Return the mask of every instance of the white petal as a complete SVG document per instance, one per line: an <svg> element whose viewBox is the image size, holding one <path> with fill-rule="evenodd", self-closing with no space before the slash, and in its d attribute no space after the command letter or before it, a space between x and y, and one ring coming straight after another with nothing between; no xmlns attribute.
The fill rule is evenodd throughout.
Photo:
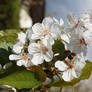
<svg viewBox="0 0 92 92"><path fill-rule="evenodd" d="M83 35L85 39L86 44L89 46L91 46L92 42L92 31L85 31ZM91 30L92 30L92 29L91 28Z"/></svg>
<svg viewBox="0 0 92 92"><path fill-rule="evenodd" d="M52 48L52 42L51 44L52 40L52 37L46 37L40 41L42 41L42 44L45 44L43 45L50 48L51 46Z"/></svg>
<svg viewBox="0 0 92 92"><path fill-rule="evenodd" d="M58 61L55 63L55 67L59 69L60 71L64 71L67 70L68 66L63 62L65 61Z"/></svg>
<svg viewBox="0 0 92 92"><path fill-rule="evenodd" d="M73 13L69 13L71 14L68 14L67 18L70 25L74 26L77 22L77 20L74 14Z"/></svg>
<svg viewBox="0 0 92 92"><path fill-rule="evenodd" d="M31 39L40 39L42 35L38 34L32 34Z"/></svg>
<svg viewBox="0 0 92 92"><path fill-rule="evenodd" d="M61 27L64 23L63 19L61 17L60 22Z"/></svg>
<svg viewBox="0 0 92 92"><path fill-rule="evenodd" d="M38 23L37 23L33 25L32 28L34 34L38 34L38 35L42 34L43 30L42 24Z"/></svg>
<svg viewBox="0 0 92 92"><path fill-rule="evenodd" d="M18 62L17 60L17 65L20 66L22 66L24 61L23 60L19 60Z"/></svg>
<svg viewBox="0 0 92 92"><path fill-rule="evenodd" d="M62 77L65 81L71 81L73 78L72 71L73 70L69 69L65 71L64 70Z"/></svg>
<svg viewBox="0 0 92 92"><path fill-rule="evenodd" d="M18 33L18 39L21 43L25 44L26 38L26 34L22 32Z"/></svg>
<svg viewBox="0 0 92 92"><path fill-rule="evenodd" d="M25 63L25 61L23 65L26 67L29 67L33 65L34 65L30 60Z"/></svg>
<svg viewBox="0 0 92 92"><path fill-rule="evenodd" d="M40 45L36 43L32 43L28 46L28 50L29 54L34 54L40 52L40 48L39 50L40 46Z"/></svg>
<svg viewBox="0 0 92 92"><path fill-rule="evenodd" d="M22 52L21 51L23 48L23 44L19 42L17 43L13 46L13 51L18 54Z"/></svg>
<svg viewBox="0 0 92 92"><path fill-rule="evenodd" d="M20 11L20 21L19 19L20 27L23 28L30 28L32 25L32 20L30 16L28 14L26 10L22 8Z"/></svg>
<svg viewBox="0 0 92 92"><path fill-rule="evenodd" d="M84 53L84 56L86 56L87 52L87 46L83 45L85 44L80 44L80 40L78 40L82 38L83 37L79 35L81 34L79 31L80 34L72 35L72 39L71 37L68 47L68 49L72 51L72 52L77 54Z"/></svg>
<svg viewBox="0 0 92 92"><path fill-rule="evenodd" d="M58 39L56 38L61 35L61 29L60 25L59 25L55 23L51 26L51 35L54 39Z"/></svg>
<svg viewBox="0 0 92 92"><path fill-rule="evenodd" d="M33 33L32 29L31 28L26 31L26 35L27 39L31 40L30 41L30 42L34 40L31 39L31 37Z"/></svg>
<svg viewBox="0 0 92 92"><path fill-rule="evenodd" d="M84 67L86 63L84 62L77 61L76 63L76 60L74 66L75 64L75 70L77 77L80 77L82 70Z"/></svg>
<svg viewBox="0 0 92 92"><path fill-rule="evenodd" d="M67 43L69 43L69 39L68 35L64 34L62 34L61 37L61 39L65 41Z"/></svg>
<svg viewBox="0 0 92 92"><path fill-rule="evenodd" d="M53 52L51 50L47 52L44 56L45 61L50 62L53 58Z"/></svg>
<svg viewBox="0 0 92 92"><path fill-rule="evenodd" d="M32 60L31 60L34 65L42 64L44 60L43 56L39 53L35 54L34 53Z"/></svg>
<svg viewBox="0 0 92 92"><path fill-rule="evenodd" d="M21 56L19 55L12 54L9 56L9 60L17 60L21 59Z"/></svg>
<svg viewBox="0 0 92 92"><path fill-rule="evenodd" d="M53 45L54 43L54 39L50 36L46 36L46 37L42 39L42 43L46 46L49 47Z"/></svg>
<svg viewBox="0 0 92 92"><path fill-rule="evenodd" d="M43 19L42 24L48 29L50 29L50 26L55 22L53 18L49 17L47 17Z"/></svg>
<svg viewBox="0 0 92 92"><path fill-rule="evenodd" d="M54 16L53 19L55 22L53 22L59 24L59 22Z"/></svg>
<svg viewBox="0 0 92 92"><path fill-rule="evenodd" d="M74 67L72 70L72 76L76 78L78 78L77 74L76 73Z"/></svg>

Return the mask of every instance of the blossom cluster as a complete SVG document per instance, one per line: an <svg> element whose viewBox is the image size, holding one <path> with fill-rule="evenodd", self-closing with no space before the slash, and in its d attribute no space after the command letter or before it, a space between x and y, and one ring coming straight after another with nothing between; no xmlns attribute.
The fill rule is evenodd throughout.
<svg viewBox="0 0 92 92"><path fill-rule="evenodd" d="M57 19L49 17L44 18L42 22L43 23L36 23L31 27L33 28L28 29L25 34L22 32L18 33L18 36L16 44L13 46L13 50L14 54L11 54L9 57L10 60L16 60L18 66L22 66L28 67L36 65L36 66L39 65L43 64L45 62L53 62L54 57L60 55L60 53L55 53L54 55L53 51L52 46L57 43L55 43L55 40L62 40L60 41L64 44L65 48L66 51L70 51L71 53L71 57L73 58L66 57L63 61L61 60L56 60L54 63L54 67L59 70L58 71L62 73L62 78L66 81L70 81L74 78L78 78L81 74L81 72L84 66L85 66L85 62L87 53L87 49L92 43L92 17L91 13L80 14L82 15L77 19L73 13L72 13L67 16L68 22L69 23L65 26L64 27L64 23L62 19L61 18L59 22ZM61 52L62 54L62 51Z"/></svg>

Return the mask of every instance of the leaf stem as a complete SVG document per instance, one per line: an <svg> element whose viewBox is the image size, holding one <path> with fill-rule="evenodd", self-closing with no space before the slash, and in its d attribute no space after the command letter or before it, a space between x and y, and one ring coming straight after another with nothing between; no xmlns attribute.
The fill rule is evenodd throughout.
<svg viewBox="0 0 92 92"><path fill-rule="evenodd" d="M60 88L59 92L62 92L62 88Z"/></svg>
<svg viewBox="0 0 92 92"><path fill-rule="evenodd" d="M72 92L74 92L74 87L72 87Z"/></svg>
<svg viewBox="0 0 92 92"><path fill-rule="evenodd" d="M57 74L56 74L60 81L62 80L60 76Z"/></svg>

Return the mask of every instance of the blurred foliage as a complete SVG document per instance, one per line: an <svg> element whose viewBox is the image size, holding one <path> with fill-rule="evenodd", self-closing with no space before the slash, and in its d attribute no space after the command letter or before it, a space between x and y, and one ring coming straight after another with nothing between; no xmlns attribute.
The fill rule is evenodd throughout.
<svg viewBox="0 0 92 92"><path fill-rule="evenodd" d="M7 30L3 31L4 30L0 31L0 64L4 65L5 64L9 62L10 62L8 56L9 58L9 56L12 52L11 48L12 48L14 43L16 42L17 34L19 31L20 33L20 30L16 30L12 29L11 30Z"/></svg>
<svg viewBox="0 0 92 92"><path fill-rule="evenodd" d="M19 28L19 17L20 5L20 1L18 0L0 0L0 29L6 29L15 28Z"/></svg>

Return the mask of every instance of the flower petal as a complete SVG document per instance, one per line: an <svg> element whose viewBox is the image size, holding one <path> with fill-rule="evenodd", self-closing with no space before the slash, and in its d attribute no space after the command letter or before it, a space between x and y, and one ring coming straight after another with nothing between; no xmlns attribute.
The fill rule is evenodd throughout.
<svg viewBox="0 0 92 92"><path fill-rule="evenodd" d="M34 34L36 34L41 35L43 31L42 24L41 23L37 23L33 25L32 28Z"/></svg>
<svg viewBox="0 0 92 92"><path fill-rule="evenodd" d="M76 73L74 67L72 70L72 76L76 78L78 78L77 74Z"/></svg>
<svg viewBox="0 0 92 92"><path fill-rule="evenodd" d="M39 34L32 34L31 39L40 39L41 37L41 35Z"/></svg>
<svg viewBox="0 0 92 92"><path fill-rule="evenodd" d="M53 53L50 49L44 56L44 59L48 62L50 62L53 58Z"/></svg>
<svg viewBox="0 0 92 92"><path fill-rule="evenodd" d="M20 66L22 66L24 61L25 60L19 60L18 62L17 60L17 65Z"/></svg>
<svg viewBox="0 0 92 92"><path fill-rule="evenodd" d="M18 40L23 44L25 44L26 38L26 34L22 32L18 33Z"/></svg>
<svg viewBox="0 0 92 92"><path fill-rule="evenodd" d="M9 60L17 60L21 59L21 56L19 55L12 54L9 56Z"/></svg>
<svg viewBox="0 0 92 92"><path fill-rule="evenodd" d="M45 29L50 29L51 25L55 22L53 18L49 17L47 17L43 19L42 24L47 28Z"/></svg>
<svg viewBox="0 0 92 92"><path fill-rule="evenodd" d="M62 77L65 81L71 81L73 78L72 71L73 70L69 69L65 71L64 70Z"/></svg>
<svg viewBox="0 0 92 92"><path fill-rule="evenodd" d="M61 35L61 28L59 24L54 23L51 27L51 35L54 39L58 39L56 38Z"/></svg>
<svg viewBox="0 0 92 92"><path fill-rule="evenodd" d="M67 70L68 66L63 62L65 61L58 61L55 63L55 67L59 69L60 71L64 71Z"/></svg>
<svg viewBox="0 0 92 92"><path fill-rule="evenodd" d="M40 52L40 48L39 50L40 46L40 45L36 43L32 43L28 46L28 50L29 54L34 54Z"/></svg>
<svg viewBox="0 0 92 92"><path fill-rule="evenodd" d="M69 25L74 26L77 22L77 20L74 14L72 13L70 13L70 15L69 13L67 17Z"/></svg>
<svg viewBox="0 0 92 92"><path fill-rule="evenodd" d="M19 42L17 43L13 46L13 51L18 54L22 52L21 51L23 48L23 44Z"/></svg>
<svg viewBox="0 0 92 92"><path fill-rule="evenodd" d="M83 62L77 61L79 62L75 62L75 70L77 77L80 77L82 69L83 69L86 63L84 62Z"/></svg>
<svg viewBox="0 0 92 92"><path fill-rule="evenodd" d="M64 23L63 19L61 17L60 22L61 27Z"/></svg>
<svg viewBox="0 0 92 92"><path fill-rule="evenodd" d="M35 53L37 54L34 54L32 60L31 60L34 65L42 64L44 60L43 56L39 53Z"/></svg>
<svg viewBox="0 0 92 92"><path fill-rule="evenodd" d="M26 31L26 35L27 39L31 40L30 41L30 42L34 41L31 39L33 32L32 28L31 28Z"/></svg>

